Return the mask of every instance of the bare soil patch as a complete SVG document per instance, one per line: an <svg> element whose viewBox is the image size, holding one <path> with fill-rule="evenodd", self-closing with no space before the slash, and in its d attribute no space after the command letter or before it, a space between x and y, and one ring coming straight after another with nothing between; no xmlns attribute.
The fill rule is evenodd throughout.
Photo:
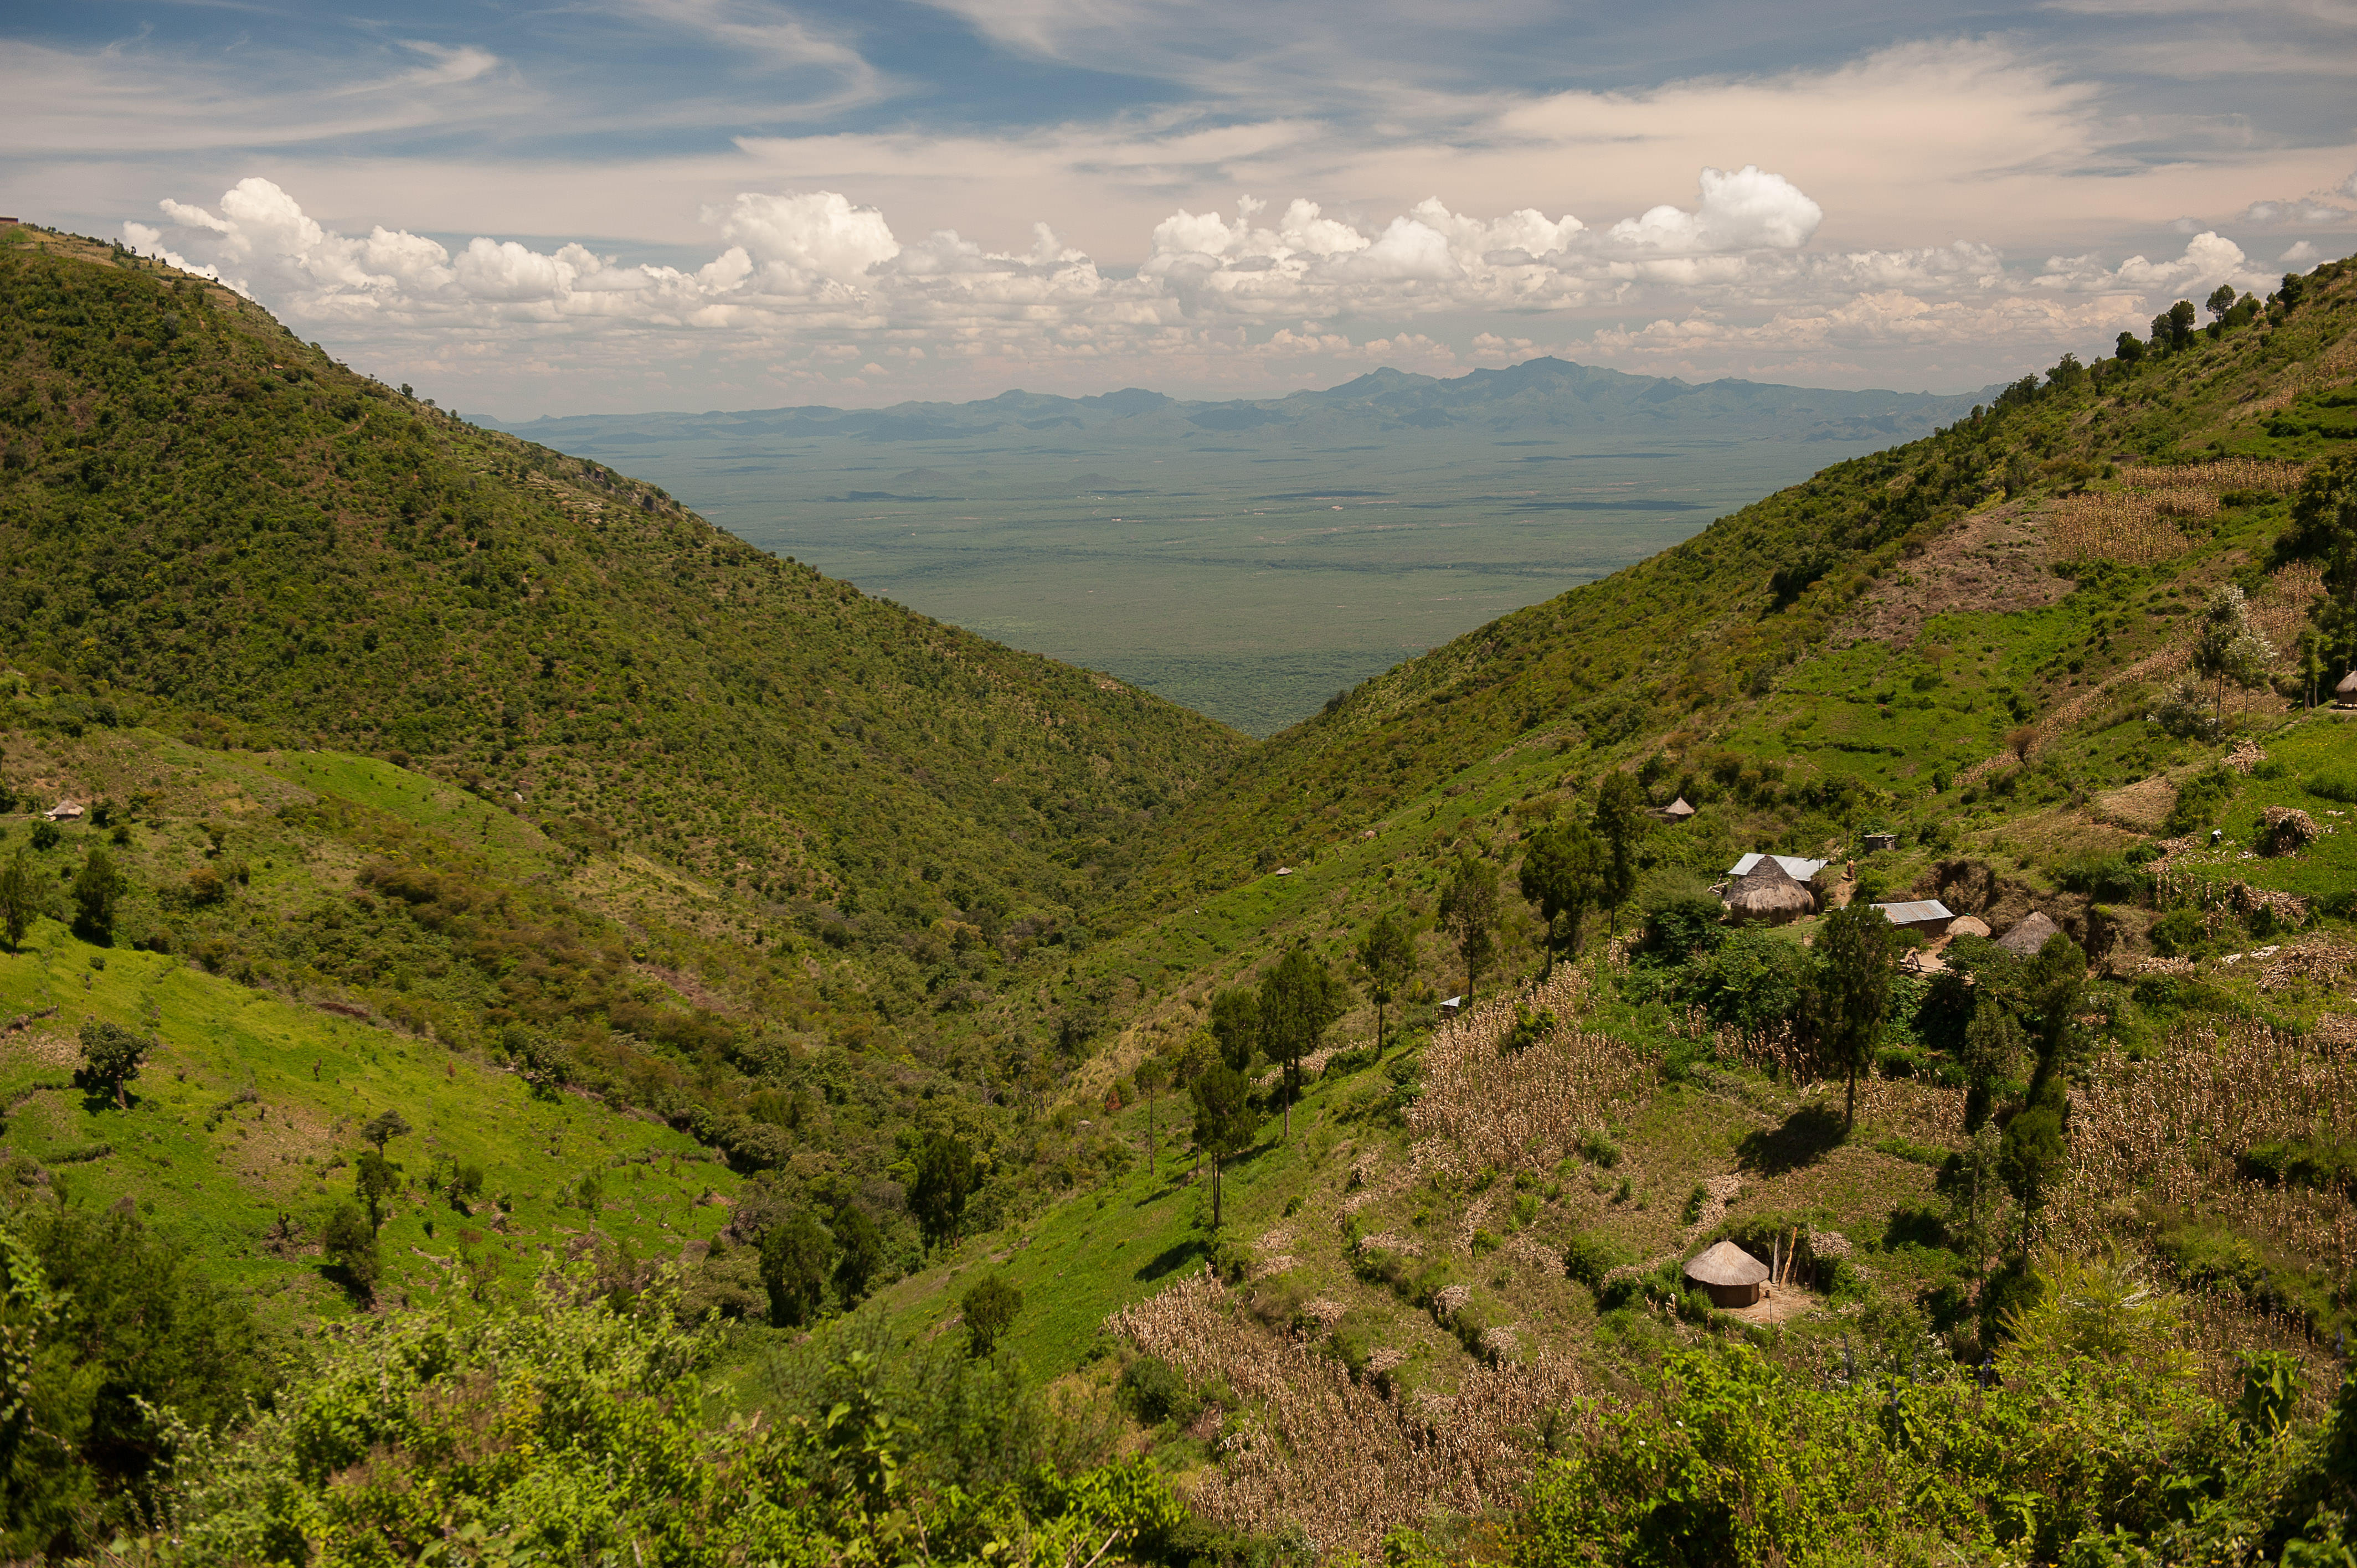
<svg viewBox="0 0 2357 1568"><path fill-rule="evenodd" d="M1930 543L1923 552L1881 579L1859 603L1835 635L1835 643L1877 640L1900 648L1913 643L1929 618L1943 613L2013 612L2044 607L2068 596L2074 585L2050 573L2050 552L2043 532L2009 504L1966 516Z"/></svg>

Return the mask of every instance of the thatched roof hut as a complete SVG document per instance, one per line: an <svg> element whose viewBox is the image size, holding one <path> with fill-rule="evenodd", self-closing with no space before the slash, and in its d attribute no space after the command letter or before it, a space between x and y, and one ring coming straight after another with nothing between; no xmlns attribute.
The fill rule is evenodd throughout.
<svg viewBox="0 0 2357 1568"><path fill-rule="evenodd" d="M2357 707L2357 669L2353 669L2333 688L2336 705Z"/></svg>
<svg viewBox="0 0 2357 1568"><path fill-rule="evenodd" d="M1671 822L1684 822L1696 813L1696 809L1681 795L1668 805L1661 808L1653 813L1659 820Z"/></svg>
<svg viewBox="0 0 2357 1568"><path fill-rule="evenodd" d="M2011 928L1997 942L1998 946L2020 958L2034 958L2049 939L2061 931L2057 923L2041 912L2034 911Z"/></svg>
<svg viewBox="0 0 2357 1568"><path fill-rule="evenodd" d="M1725 901L1730 918L1738 923L1754 922L1782 924L1815 912L1816 899L1809 888L1794 878L1776 857L1763 856L1729 887Z"/></svg>
<svg viewBox="0 0 2357 1568"><path fill-rule="evenodd" d="M1958 937L1968 936L1986 939L1991 935L1990 928L1976 916L1967 914L1956 917L1948 927L1950 936Z"/></svg>
<svg viewBox="0 0 2357 1568"><path fill-rule="evenodd" d="M1683 1271L1686 1279L1706 1290L1715 1305L1725 1309L1749 1305L1759 1301L1771 1273L1768 1266L1731 1241L1721 1240L1689 1261Z"/></svg>
<svg viewBox="0 0 2357 1568"><path fill-rule="evenodd" d="M84 816L84 807L68 798L60 800L44 814L52 822L77 821Z"/></svg>

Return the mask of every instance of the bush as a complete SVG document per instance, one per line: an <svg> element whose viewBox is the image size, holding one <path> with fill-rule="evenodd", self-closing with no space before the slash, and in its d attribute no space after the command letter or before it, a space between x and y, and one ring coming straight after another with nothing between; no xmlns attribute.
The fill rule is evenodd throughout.
<svg viewBox="0 0 2357 1568"><path fill-rule="evenodd" d="M2164 916L2150 928L2148 938L2155 950L2165 957L2190 957L2201 950L2208 940L2207 926L2200 912L2188 908L2179 908Z"/></svg>
<svg viewBox="0 0 2357 1568"><path fill-rule="evenodd" d="M2233 798L2240 777L2223 765L2214 765L2180 784L2173 805L2162 826L2165 835L2182 836L2207 829Z"/></svg>
<svg viewBox="0 0 2357 1568"><path fill-rule="evenodd" d="M1023 1300L1022 1293L999 1274L990 1275L964 1293L959 1303L964 1324L969 1355L977 1359L987 1359L1021 1310Z"/></svg>
<svg viewBox="0 0 2357 1568"><path fill-rule="evenodd" d="M1184 1426L1200 1413L1202 1402L1175 1367L1157 1357L1141 1354L1125 1365L1117 1389L1122 1402L1142 1423L1151 1426L1169 1422Z"/></svg>
<svg viewBox="0 0 2357 1568"><path fill-rule="evenodd" d="M1564 1253L1564 1264L1566 1276L1599 1293L1604 1289L1606 1275L1629 1261L1626 1254L1611 1241L1593 1232L1582 1231L1573 1237Z"/></svg>
<svg viewBox="0 0 2357 1568"><path fill-rule="evenodd" d="M2302 789L2310 795L2348 804L2357 804L2357 772L2320 772L2308 777L2302 782Z"/></svg>

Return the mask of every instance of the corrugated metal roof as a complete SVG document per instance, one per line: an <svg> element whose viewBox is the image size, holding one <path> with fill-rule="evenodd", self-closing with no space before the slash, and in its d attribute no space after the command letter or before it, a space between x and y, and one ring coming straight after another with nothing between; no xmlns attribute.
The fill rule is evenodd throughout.
<svg viewBox="0 0 2357 1568"><path fill-rule="evenodd" d="M1806 881L1829 862L1778 855L1772 857L1788 875L1800 881ZM1743 855L1731 869L1730 875L1739 876L1749 874L1764 856L1753 852Z"/></svg>
<svg viewBox="0 0 2357 1568"><path fill-rule="evenodd" d="M1872 907L1884 913L1888 920L1893 924L1905 925L1935 920L1953 920L1956 917L1940 900L1879 903Z"/></svg>

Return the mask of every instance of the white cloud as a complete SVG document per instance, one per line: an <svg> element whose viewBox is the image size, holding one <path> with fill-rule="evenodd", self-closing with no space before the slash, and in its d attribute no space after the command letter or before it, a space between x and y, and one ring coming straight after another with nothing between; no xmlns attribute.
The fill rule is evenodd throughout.
<svg viewBox="0 0 2357 1568"><path fill-rule="evenodd" d="M2278 258L2278 263L2289 266L2306 266L2313 263L2319 259L2320 253L2316 246L2309 241L2301 240L2287 249Z"/></svg>
<svg viewBox="0 0 2357 1568"><path fill-rule="evenodd" d="M1668 205L1655 206L1638 218L1620 220L1608 231L1611 241L1638 249L1679 253L1705 253L1752 248L1795 249L1813 236L1824 217L1822 207L1781 176L1749 165L1732 174L1706 166L1700 177L1701 203L1693 213Z"/></svg>
<svg viewBox="0 0 2357 1568"><path fill-rule="evenodd" d="M2294 224L2346 225L2357 221L2357 210L2333 204L2309 199L2266 200L2252 203L2243 215L2243 221L2255 226L2272 226Z"/></svg>

